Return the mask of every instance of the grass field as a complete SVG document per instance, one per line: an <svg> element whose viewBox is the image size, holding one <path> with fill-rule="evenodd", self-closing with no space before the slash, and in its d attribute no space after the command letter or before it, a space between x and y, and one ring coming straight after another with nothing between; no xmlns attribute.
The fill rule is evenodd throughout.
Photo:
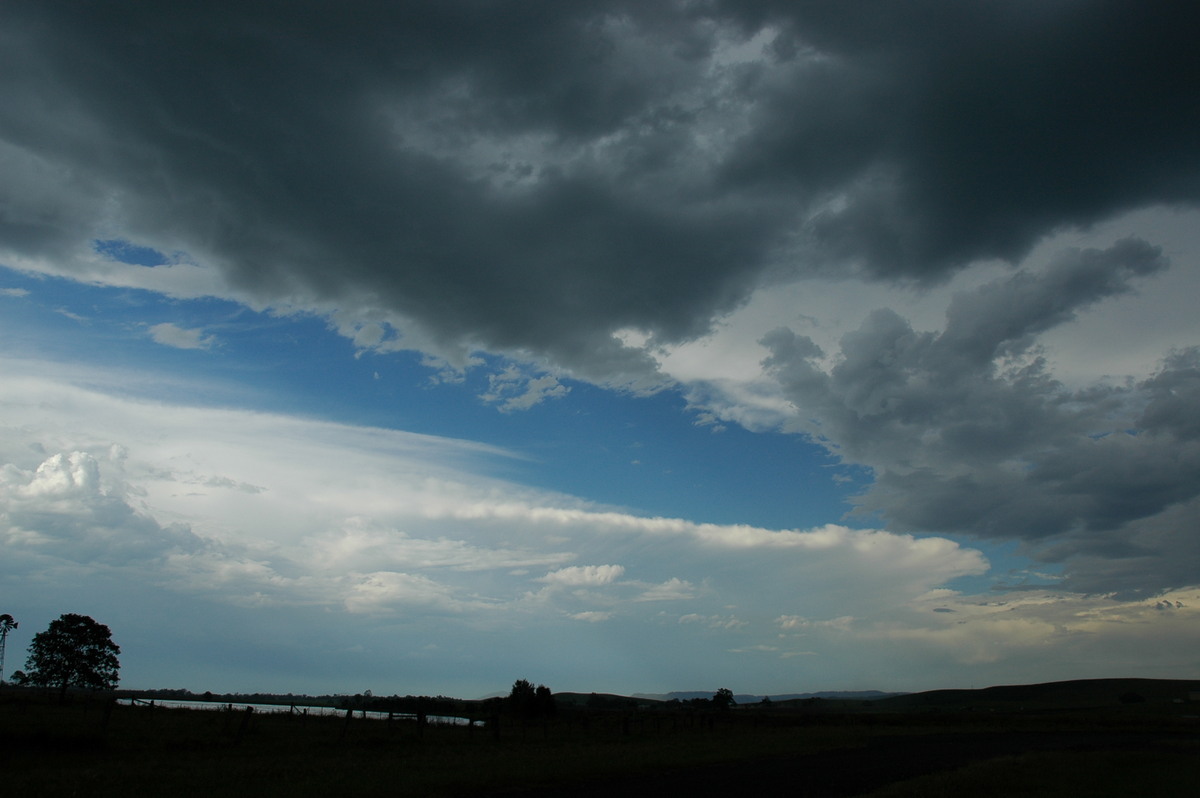
<svg viewBox="0 0 1200 798"><path fill-rule="evenodd" d="M393 796L539 795L661 794L665 791L707 795L740 788L793 795L1073 795L1200 795L1200 730L1193 719L1144 707L1115 707L1112 712L1004 714L878 714L741 709L726 713L636 712L564 712L548 723L501 719L499 727L419 726L411 721L115 706L106 700L77 698L65 703L31 693L0 694L0 794L19 796L239 795L270 796L388 795Z"/></svg>
<svg viewBox="0 0 1200 798"><path fill-rule="evenodd" d="M1200 745L1192 743L1161 750L1122 751L1096 750L1042 752L994 758L959 768L927 775L893 784L869 793L870 798L1009 798L1013 796L1039 796L1043 798L1079 798L1083 796L1127 796L1131 798L1189 798L1200 794Z"/></svg>

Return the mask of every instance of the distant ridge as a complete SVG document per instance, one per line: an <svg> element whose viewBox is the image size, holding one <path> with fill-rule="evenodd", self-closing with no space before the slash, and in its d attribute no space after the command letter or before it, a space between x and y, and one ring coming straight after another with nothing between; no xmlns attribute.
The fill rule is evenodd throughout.
<svg viewBox="0 0 1200 798"><path fill-rule="evenodd" d="M1108 707L1118 704L1161 703L1192 703L1200 693L1200 680L1143 679L1139 678L1110 678L1053 682L1023 685L1005 685L976 689L952 689L936 690L890 697L880 702L880 709L893 710L985 708L1002 709L1082 709Z"/></svg>
<svg viewBox="0 0 1200 798"><path fill-rule="evenodd" d="M746 694L735 694L734 699L739 704L748 704L759 703L766 697L773 702L815 698L843 700L877 700L907 695L907 693L891 692L883 692L875 690L865 691L824 691L820 692L764 695ZM632 698L657 701L689 701L696 698L711 699L716 691L680 691L664 694L633 694Z"/></svg>
<svg viewBox="0 0 1200 798"><path fill-rule="evenodd" d="M770 695L752 694L734 694L737 705L748 706L758 704L765 698L776 704L819 700L830 703L824 705L825 711L868 711L872 712L951 711L986 709L997 711L1050 711L1066 709L1099 709L1122 705L1196 704L1200 699L1200 680L1147 679L1141 678L1102 678L1029 684L1005 685L966 689L944 689L912 693L871 690L861 691L827 691ZM623 700L650 704L675 700L686 702L696 699L710 700L716 691L676 691L662 694L635 693ZM605 699L620 701L619 696L604 696ZM868 702L874 707L868 710L863 703Z"/></svg>

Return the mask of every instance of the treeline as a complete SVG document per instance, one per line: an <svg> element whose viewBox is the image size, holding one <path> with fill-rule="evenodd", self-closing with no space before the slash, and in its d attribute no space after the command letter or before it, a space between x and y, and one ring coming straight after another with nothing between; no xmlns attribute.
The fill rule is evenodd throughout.
<svg viewBox="0 0 1200 798"><path fill-rule="evenodd" d="M306 695L261 693L214 693L210 691L198 693L182 688L159 688L157 689L118 689L112 694L118 698L133 698L149 700L170 700L246 704L271 704L285 706L300 705L338 707L345 696L335 695L312 696Z"/></svg>
<svg viewBox="0 0 1200 798"><path fill-rule="evenodd" d="M427 716L479 717L501 715L530 719L554 717L557 711L556 699L545 685L534 686L526 680L517 680L508 696L479 700L469 700L443 696L424 696L404 695L378 696L369 691L361 694L309 695L258 693L198 693L185 689L119 690L113 694L119 698L135 698L143 700L172 700L206 702L225 704L263 704L283 706L318 706L349 710Z"/></svg>
<svg viewBox="0 0 1200 798"><path fill-rule="evenodd" d="M438 695L433 697L408 695L376 696L369 694L339 697L335 706L345 709L359 709L378 712L387 712L420 716L428 715L467 716L471 714L473 709L479 706L480 702L460 699Z"/></svg>
<svg viewBox="0 0 1200 798"><path fill-rule="evenodd" d="M116 690L114 696L121 698L210 702L225 704L262 704L283 706L317 706L348 710L432 716L483 717L502 715L528 719L551 718L562 712L599 711L638 711L652 708L658 711L727 711L738 704L730 690L722 688L710 698L673 699L665 701L601 694L564 694L561 701L547 686L521 679L514 683L508 695L479 700L462 699L440 695L430 696L398 695L382 696L371 693L319 695L258 693L197 693L187 689ZM768 697L759 702L744 707L768 708L773 704ZM813 699L799 703L839 705L843 702L822 702Z"/></svg>
<svg viewBox="0 0 1200 798"><path fill-rule="evenodd" d="M525 719L546 719L554 717L557 712L557 702L551 690L543 684L535 686L527 680L522 679L515 682L508 696L490 698L479 701L466 700L443 696L375 696L369 693L352 696L341 696L335 705L341 708L415 715L419 717L430 715L440 715L466 717L481 716L507 716Z"/></svg>
<svg viewBox="0 0 1200 798"><path fill-rule="evenodd" d="M522 679L516 681L507 697L489 699L483 703L494 714L504 714L524 719L551 718L557 713L557 702L549 688L540 684L535 688L530 681Z"/></svg>

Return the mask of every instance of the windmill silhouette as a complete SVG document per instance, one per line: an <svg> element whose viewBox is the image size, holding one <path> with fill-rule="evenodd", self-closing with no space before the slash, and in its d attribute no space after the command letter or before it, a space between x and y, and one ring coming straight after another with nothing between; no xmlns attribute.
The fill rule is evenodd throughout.
<svg viewBox="0 0 1200 798"><path fill-rule="evenodd" d="M10 630L18 628L19 625L10 614L0 614L0 685L4 684L4 659L7 636Z"/></svg>

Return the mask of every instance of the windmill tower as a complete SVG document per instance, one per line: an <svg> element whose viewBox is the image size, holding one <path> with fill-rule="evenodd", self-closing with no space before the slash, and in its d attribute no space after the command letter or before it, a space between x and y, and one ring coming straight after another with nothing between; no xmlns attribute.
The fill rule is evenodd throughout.
<svg viewBox="0 0 1200 798"><path fill-rule="evenodd" d="M4 684L4 659L7 636L10 630L18 628L19 625L10 614L0 614L0 685Z"/></svg>

